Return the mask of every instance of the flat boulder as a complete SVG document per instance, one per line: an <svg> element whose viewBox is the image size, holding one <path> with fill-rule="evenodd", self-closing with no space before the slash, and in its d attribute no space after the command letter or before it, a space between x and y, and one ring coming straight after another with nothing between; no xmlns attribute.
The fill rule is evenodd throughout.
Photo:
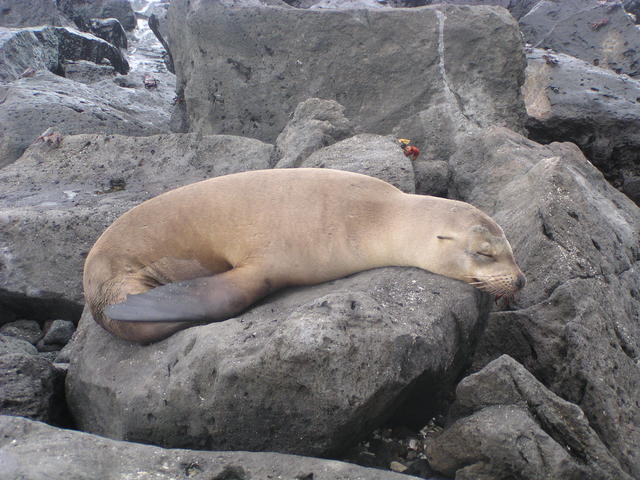
<svg viewBox="0 0 640 480"><path fill-rule="evenodd" d="M98 37L88 33L83 33L71 28L43 26L34 28L14 29L0 28L0 81L8 82L21 78L26 70L35 71L45 69L58 74L62 73L61 64L67 60L84 60L99 64L107 63L119 73L126 74L130 68L124 55L117 47Z"/></svg>
<svg viewBox="0 0 640 480"><path fill-rule="evenodd" d="M547 144L556 141L570 141L578 145L592 163L601 170L610 182L640 205L640 193L632 187L634 179L640 177L640 90L640 80L617 74L610 70L594 66L587 62L562 54L539 49L532 49L527 54L528 64L523 92L529 117L527 124L532 140Z"/></svg>
<svg viewBox="0 0 640 480"><path fill-rule="evenodd" d="M300 167L327 168L350 171L379 178L393 185L407 193L415 193L415 180L413 167L410 160L404 156L402 149L394 137L369 134L359 134L314 152L300 164Z"/></svg>
<svg viewBox="0 0 640 480"><path fill-rule="evenodd" d="M527 42L535 47L548 48L573 56L595 65L632 76L640 76L640 33L630 15L625 11L621 2L610 2L594 0L564 0L560 2L553 0L542 0L526 15L521 18L519 23Z"/></svg>
<svg viewBox="0 0 640 480"><path fill-rule="evenodd" d="M416 422L429 420L437 407L443 406L457 378L467 364L475 336L489 308L490 298L464 283L412 268L395 267L372 270L316 286L287 290L267 299L236 318L184 330L164 340L144 347L118 339L98 326L85 311L71 346L69 373L67 377L67 400L80 429L113 438L172 447L231 450L274 451L315 456L336 456L400 411Z"/></svg>
<svg viewBox="0 0 640 480"><path fill-rule="evenodd" d="M79 318L78 306L83 303L82 286L82 273L84 258L92 245L105 228L124 212L146 199L182 185L212 177L247 170L267 168L273 151L273 146L251 139L227 136L207 136L199 138L194 134L170 134L145 137L130 137L115 135L86 134L62 137L58 146L40 142L30 147L20 160L0 171L0 262L5 267L0 270L0 306L33 309L21 313L22 318Z"/></svg>
<svg viewBox="0 0 640 480"><path fill-rule="evenodd" d="M135 85L120 86L116 82L118 78L99 81L88 85L58 76L48 71L39 71L32 76L20 79L0 86L0 122L4 126L0 133L0 167L8 165L21 156L23 152L47 130L51 128L63 135L86 133L106 133L133 136L147 136L169 132L168 101L156 92L145 89L141 80Z"/></svg>
<svg viewBox="0 0 640 480"><path fill-rule="evenodd" d="M177 90L183 102L181 113L185 115L185 128L202 134L221 133L248 136L273 143L289 120L289 115L299 103L313 97L336 101L345 107L345 116L352 121L357 132L388 134L402 121L444 101L456 103L470 121L485 126L493 124L506 125L517 130L524 127L525 113L519 88L524 79L524 60L520 33L516 22L506 10L497 7L442 6L411 9L303 9L239 5L225 6L223 2L213 4L175 0L169 6L169 38L177 79Z"/></svg>
<svg viewBox="0 0 640 480"><path fill-rule="evenodd" d="M92 19L100 19L113 18L117 19L125 30L130 31L136 27L136 18L130 0L93 0L89 3L84 0L58 0L57 3L59 9L69 18L73 19L76 24L80 27L89 25Z"/></svg>
<svg viewBox="0 0 640 480"><path fill-rule="evenodd" d="M340 480L409 480L414 477L375 469L365 468L342 462L274 453L232 452L210 452L183 450L172 450L126 442L120 442L76 431L57 428L38 422L18 417L0 416L0 460L5 478L27 478L31 480L94 480L98 478L173 480L177 478L208 478L216 480L285 478L289 479Z"/></svg>
<svg viewBox="0 0 640 480"><path fill-rule="evenodd" d="M73 24L57 7L57 2L49 0L1 0L0 5L1 12L0 19L0 27L17 28L45 25L60 26L72 26Z"/></svg>

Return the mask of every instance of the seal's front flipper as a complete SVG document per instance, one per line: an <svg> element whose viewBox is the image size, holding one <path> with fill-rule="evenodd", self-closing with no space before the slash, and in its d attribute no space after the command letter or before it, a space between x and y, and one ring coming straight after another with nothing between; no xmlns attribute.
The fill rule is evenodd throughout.
<svg viewBox="0 0 640 480"><path fill-rule="evenodd" d="M254 272L238 268L214 276L198 278L160 286L142 294L128 295L124 302L108 306L104 311L110 319L125 322L180 322L203 323L227 319L243 311L259 299L269 293L268 283L257 277Z"/></svg>

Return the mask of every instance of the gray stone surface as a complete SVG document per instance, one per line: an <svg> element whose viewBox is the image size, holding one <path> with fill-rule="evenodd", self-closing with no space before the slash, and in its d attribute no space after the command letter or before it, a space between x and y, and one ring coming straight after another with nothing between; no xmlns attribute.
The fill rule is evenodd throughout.
<svg viewBox="0 0 640 480"><path fill-rule="evenodd" d="M345 106L345 114L362 132L387 134L402 121L445 101L454 104L471 122L483 125L499 124L518 129L524 126L525 114L519 87L524 80L521 38L516 22L506 10L493 7L444 6L413 9L337 10L307 10L288 8L238 6L234 8L176 0L169 9L171 47L177 75L177 90L184 99L187 129L201 133L232 133L272 142L286 125L289 113L302 101L312 97L334 100Z"/></svg>
<svg viewBox="0 0 640 480"><path fill-rule="evenodd" d="M576 57L595 65L633 76L640 76L640 31L636 27L632 18L623 10L622 3L593 0L542 0L529 13L520 19L520 25L527 42L535 47L548 48Z"/></svg>
<svg viewBox="0 0 640 480"><path fill-rule="evenodd" d="M352 123L344 116L344 107L335 101L312 98L300 103L294 111L291 119L277 138L276 147L277 168L284 168L299 167L311 154L320 149L350 136L354 133Z"/></svg>
<svg viewBox="0 0 640 480"><path fill-rule="evenodd" d="M133 9L129 0L91 0L91 3L84 0L57 0L59 9L78 24L83 25L89 25L91 19L98 18L98 19L115 18L121 23L125 30L129 31L134 29L136 25L135 15Z"/></svg>
<svg viewBox="0 0 640 480"><path fill-rule="evenodd" d="M42 331L39 324L35 321L31 320L19 320L11 322L5 324L0 327L0 334L17 338L28 342L35 345L35 343L42 337Z"/></svg>
<svg viewBox="0 0 640 480"><path fill-rule="evenodd" d="M0 263L5 266L0 271L0 301L9 292L23 294L25 303L41 300L63 299L78 304L83 302L81 281L84 257L103 230L118 216L142 201L173 188L210 177L247 170L266 168L274 147L256 140L227 136L198 137L194 134L168 134L148 137L127 137L115 135L81 135L65 137L57 148L39 144L30 147L20 160L0 171Z"/></svg>
<svg viewBox="0 0 640 480"><path fill-rule="evenodd" d="M44 25L61 26L71 26L74 24L62 14L57 8L56 2L49 0L0 0L0 26L4 27L15 28Z"/></svg>
<svg viewBox="0 0 640 480"><path fill-rule="evenodd" d="M0 27L0 81L9 82L18 78L28 68L35 70L45 69L58 74L61 70L60 64L66 60L85 60L101 64L105 58L118 73L127 73L129 67L126 59L118 49L102 39L87 33L82 33L70 28L44 26L40 27L17 29L9 29Z"/></svg>
<svg viewBox="0 0 640 480"><path fill-rule="evenodd" d="M580 407L605 445L632 477L640 476L640 434L634 426L639 423L640 373L637 362L640 354L640 303L637 293L640 289L640 209L605 181L601 173L587 161L575 145L567 143L542 146L505 129L493 128L461 140L461 148L452 159L452 187L456 195L486 211L503 227L512 245L516 259L527 277L527 287L511 302L510 310L492 313L474 359L476 370L503 353L507 353L524 365L553 392Z"/></svg>
<svg viewBox="0 0 640 480"><path fill-rule="evenodd" d="M90 62L79 60L81 61L68 61L63 63L64 77L71 80L86 84L96 83L96 82L115 77L115 71L113 67L109 65L101 65Z"/></svg>
<svg viewBox="0 0 640 480"><path fill-rule="evenodd" d="M443 197L448 197L449 171L448 162L435 160L433 161L414 161L413 165L416 182L416 193L424 195L429 195Z"/></svg>
<svg viewBox="0 0 640 480"><path fill-rule="evenodd" d="M626 11L632 14L636 17L634 19L636 23L640 23L640 0L623 0L623 4Z"/></svg>
<svg viewBox="0 0 640 480"><path fill-rule="evenodd" d="M75 330L73 322L66 320L58 319L52 321L47 329L45 334L42 339L38 342L37 346L38 350L42 352L57 351L61 350L70 340Z"/></svg>
<svg viewBox="0 0 640 480"><path fill-rule="evenodd" d="M28 341L15 336L10 335L4 334L0 334L0 355L12 354L17 353L23 354L34 355L37 353L37 349Z"/></svg>
<svg viewBox="0 0 640 480"><path fill-rule="evenodd" d="M137 88L121 87L109 79L87 85L57 76L47 71L40 71L32 77L22 79L0 86L0 122L4 127L0 132L0 167L11 163L21 156L25 149L50 127L64 135L83 133L110 133L134 136L145 136L168 132L169 115L168 108L170 102L158 91L148 91L142 84L142 79L137 80ZM40 142L41 147L51 146Z"/></svg>
<svg viewBox="0 0 640 480"><path fill-rule="evenodd" d="M404 156L402 150L394 137L383 136L370 134L361 134L346 139L318 151L312 154L300 164L300 167L329 168L350 171L367 175L382 179L408 193L415 193L415 180L413 168L410 160Z"/></svg>
<svg viewBox="0 0 640 480"><path fill-rule="evenodd" d="M625 177L640 177L640 82L625 75L619 75L609 70L593 66L588 63L569 56L538 49L528 52L527 78L523 90L529 118L527 125L532 139L542 143L564 140L576 143L591 162L598 167L613 184L621 189L640 205L640 195L635 195L630 179L625 186Z"/></svg>
<svg viewBox="0 0 640 480"><path fill-rule="evenodd" d="M105 19L92 19L90 23L90 31L96 36L110 43L116 47L122 49L126 49L128 45L127 37L125 31L119 21L114 18L109 18Z"/></svg>
<svg viewBox="0 0 640 480"><path fill-rule="evenodd" d="M442 404L469 358L473 340L491 300L469 285L415 269L383 268L315 286L286 291L266 300L235 319L187 329L144 349L110 335L84 314L71 347L71 361L67 378L67 400L80 429L111 437L168 446L204 449L275 451L316 456L337 455L397 412L418 406L411 416L415 421L433 414L433 407Z"/></svg>
<svg viewBox="0 0 640 480"><path fill-rule="evenodd" d="M604 446L579 407L566 401L549 391L523 367L510 357L503 355L492 362L479 372L466 378L457 386L454 409L458 418L427 447L431 466L449 476L464 479L481 478L485 480L512 478L538 480L543 478L588 480L593 479L628 480L632 478L622 470L619 463Z"/></svg>
<svg viewBox="0 0 640 480"><path fill-rule="evenodd" d="M342 480L399 480L417 478L385 471L360 467L342 462L271 453L233 452L209 452L182 450L171 450L125 442L119 442L80 432L55 428L45 424L15 417L0 416L0 463L3 467L0 473L1 480L13 480L26 477L30 480L89 480L102 479L171 480L186 478L221 480L239 480L281 478L286 479Z"/></svg>
<svg viewBox="0 0 640 480"><path fill-rule="evenodd" d="M64 395L64 374L58 370L46 359L33 355L21 353L0 355L0 415L17 415L48 422L60 421Z"/></svg>

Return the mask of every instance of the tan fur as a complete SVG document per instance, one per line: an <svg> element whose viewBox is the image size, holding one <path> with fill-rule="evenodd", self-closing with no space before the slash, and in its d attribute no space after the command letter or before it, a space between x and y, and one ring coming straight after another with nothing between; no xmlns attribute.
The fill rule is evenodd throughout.
<svg viewBox="0 0 640 480"><path fill-rule="evenodd" d="M327 169L273 169L218 177L173 190L145 202L121 216L100 237L89 254L85 265L84 280L85 295L94 317L104 328L123 338L144 343L161 339L194 323L115 321L104 314L105 307L126 301L128 295L140 294L159 286L201 277L212 277L218 290L226 290L223 299L213 298L214 292L206 293L207 283L198 293L203 300L210 300L218 320L234 315L261 297L284 286L317 284L363 270L385 266L413 266L472 283L488 277L500 278L505 287L500 294L515 292L517 279L523 277L513 258L511 249L499 226L485 214L466 203L432 197L405 194L388 183L368 176ZM477 255L479 249L494 258Z"/></svg>

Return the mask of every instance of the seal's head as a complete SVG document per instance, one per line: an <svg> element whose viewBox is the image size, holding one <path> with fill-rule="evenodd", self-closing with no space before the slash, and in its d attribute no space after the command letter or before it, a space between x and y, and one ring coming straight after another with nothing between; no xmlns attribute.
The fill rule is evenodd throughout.
<svg viewBox="0 0 640 480"><path fill-rule="evenodd" d="M466 258L470 268L466 280L478 288L499 297L512 295L526 285L526 278L516 264L510 244L502 232L498 235L494 235L484 226L478 225L473 227L465 250Z"/></svg>
<svg viewBox="0 0 640 480"><path fill-rule="evenodd" d="M491 218L474 208L470 215L464 215L463 227L459 224L453 233L437 235L439 247L447 252L444 256L447 260L446 275L466 282L497 297L511 296L524 287L526 279L515 261L511 247L502 230Z"/></svg>

